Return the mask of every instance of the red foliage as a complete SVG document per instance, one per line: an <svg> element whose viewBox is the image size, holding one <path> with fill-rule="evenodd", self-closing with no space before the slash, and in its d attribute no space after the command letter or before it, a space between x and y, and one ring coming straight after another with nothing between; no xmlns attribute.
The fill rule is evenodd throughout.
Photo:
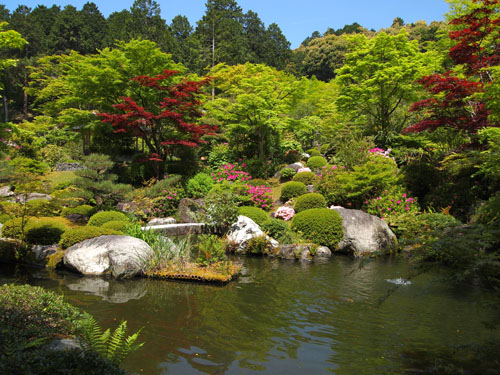
<svg viewBox="0 0 500 375"><path fill-rule="evenodd" d="M172 151L172 146L196 147L204 141L200 138L217 130L215 126L197 124L196 122L202 115L199 109L201 103L199 97L202 87L208 83L209 79L198 81L191 81L183 80L179 83L173 83L171 79L180 73L172 70L164 70L163 74L152 76L138 76L131 79L137 82L143 87L150 88L148 92L141 95L140 99L144 106L140 106L132 97L121 97L122 102L112 106L122 113L99 113L102 122L112 124L115 133L123 133L143 139L150 151L149 161L164 161L168 153Z"/></svg>
<svg viewBox="0 0 500 375"><path fill-rule="evenodd" d="M463 64L466 68L467 78L459 78L452 75L453 71L442 74L435 74L421 78L417 82L424 85L428 92L434 96L415 103L410 108L410 112L419 112L425 117L421 121L405 129L403 133L430 130L434 130L440 127L451 127L456 129L474 133L479 129L488 126L499 126L488 120L490 112L480 99L480 95L490 80L487 68L500 63L500 19L495 19L500 0L473 0L477 3L481 3L480 7L472 10L468 13L451 21L450 24L458 26L459 30L450 32L450 39L457 41L456 45L450 49L449 54L455 64Z"/></svg>

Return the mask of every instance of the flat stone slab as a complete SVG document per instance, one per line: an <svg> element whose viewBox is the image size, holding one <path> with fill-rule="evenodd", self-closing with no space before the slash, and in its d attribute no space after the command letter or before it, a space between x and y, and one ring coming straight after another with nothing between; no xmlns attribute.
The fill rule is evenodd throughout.
<svg viewBox="0 0 500 375"><path fill-rule="evenodd" d="M149 230L160 231L165 234L171 236L176 236L192 234L202 234L204 230L205 224L201 223L181 223L179 224L170 224L147 226L140 228L143 230Z"/></svg>

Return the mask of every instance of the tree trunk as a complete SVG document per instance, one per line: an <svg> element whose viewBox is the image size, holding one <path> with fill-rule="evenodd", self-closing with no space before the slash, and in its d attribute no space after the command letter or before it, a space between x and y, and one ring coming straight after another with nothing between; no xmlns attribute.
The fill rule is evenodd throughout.
<svg viewBox="0 0 500 375"><path fill-rule="evenodd" d="M24 80L23 99L23 110L24 120L27 120L28 118L28 96L26 90L27 86L28 87L27 77L26 75Z"/></svg>
<svg viewBox="0 0 500 375"><path fill-rule="evenodd" d="M8 106L7 99L5 93L4 93L2 97L3 102L4 118L4 122L7 123L9 118L8 110Z"/></svg>

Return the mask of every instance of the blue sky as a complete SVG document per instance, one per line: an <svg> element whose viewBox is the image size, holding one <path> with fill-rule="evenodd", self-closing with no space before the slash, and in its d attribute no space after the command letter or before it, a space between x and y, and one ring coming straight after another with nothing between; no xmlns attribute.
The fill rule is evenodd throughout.
<svg viewBox="0 0 500 375"><path fill-rule="evenodd" d="M434 20L443 20L443 16L448 10L448 4L443 0L305 0L239 0L238 3L244 11L251 10L258 13L263 22L267 25L274 22L278 24L287 38L292 44L292 48L298 47L302 41L314 31L324 32L329 26L336 29L348 24L356 22L369 29L378 29L390 26L395 17L400 17L407 23L423 20L430 22ZM174 17L179 14L186 15L194 26L204 13L206 0L157 0L162 10L162 17L169 22ZM62 6L70 4L80 9L88 0L57 1L33 0L15 1L5 0L0 3L5 5L11 11L15 10L18 5L26 5L33 8L40 4L50 6L54 4ZM130 8L134 0L94 0L101 12L107 17L112 12Z"/></svg>

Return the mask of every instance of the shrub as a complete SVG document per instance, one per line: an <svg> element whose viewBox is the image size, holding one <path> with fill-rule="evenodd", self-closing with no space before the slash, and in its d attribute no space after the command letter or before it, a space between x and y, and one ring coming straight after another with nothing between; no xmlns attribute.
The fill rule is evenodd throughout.
<svg viewBox="0 0 500 375"><path fill-rule="evenodd" d="M296 171L292 168L285 168L280 171L280 177L282 181L288 181L293 178L293 177L296 173Z"/></svg>
<svg viewBox="0 0 500 375"><path fill-rule="evenodd" d="M402 215L390 216L386 219L391 228L398 237L406 242L425 242L438 234L433 232L442 230L446 228L454 227L462 223L452 216L441 213L425 213L421 214L409 213L403 213Z"/></svg>
<svg viewBox="0 0 500 375"><path fill-rule="evenodd" d="M264 186L269 185L269 182L266 180L261 178L257 178L246 182L246 185L253 186Z"/></svg>
<svg viewBox="0 0 500 375"><path fill-rule="evenodd" d="M244 205L253 206L252 197L249 193L249 189L248 185L244 185L240 183L236 182L237 183L232 183L225 181L223 183L219 183L215 184L209 193L209 195L226 194L230 193L237 202L237 206Z"/></svg>
<svg viewBox="0 0 500 375"><path fill-rule="evenodd" d="M336 211L325 208L314 208L296 214L292 221L292 230L301 233L304 238L317 244L329 247L331 250L335 250L338 243L343 239L342 218Z"/></svg>
<svg viewBox="0 0 500 375"><path fill-rule="evenodd" d="M205 173L198 173L192 178L188 182L186 186L186 190L189 197L196 198L200 198L205 196L211 189L214 183L212 177Z"/></svg>
<svg viewBox="0 0 500 375"><path fill-rule="evenodd" d="M295 181L304 183L306 185L310 185L314 183L316 175L312 172L298 172L298 173L294 175L292 180Z"/></svg>
<svg viewBox="0 0 500 375"><path fill-rule="evenodd" d="M88 205L78 205L80 206L72 207L65 207L62 211L61 216L67 216L73 214L80 215L88 217L90 217L96 213L96 208L92 206Z"/></svg>
<svg viewBox="0 0 500 375"><path fill-rule="evenodd" d="M29 216L42 217L58 216L61 211L61 207L56 203L52 200L42 199L35 199L26 202L26 211Z"/></svg>
<svg viewBox="0 0 500 375"><path fill-rule="evenodd" d="M216 172L212 174L212 177L215 182L233 181L246 182L252 179L249 173L242 170L247 166L243 162L241 166L237 163L233 163L231 164L226 164L218 168Z"/></svg>
<svg viewBox="0 0 500 375"><path fill-rule="evenodd" d="M320 153L323 154L327 154L331 148L332 147L328 144L323 144L320 148Z"/></svg>
<svg viewBox="0 0 500 375"><path fill-rule="evenodd" d="M500 218L500 193L497 194L489 198L489 200L477 209L474 217L477 222L481 224L490 224L499 220Z"/></svg>
<svg viewBox="0 0 500 375"><path fill-rule="evenodd" d="M321 156L321 154L319 150L315 148L312 148L308 150L305 152L311 156L309 157L316 157Z"/></svg>
<svg viewBox="0 0 500 375"><path fill-rule="evenodd" d="M250 195L250 199L256 207L269 210L273 208L273 203L272 188L267 186L248 186L248 194Z"/></svg>
<svg viewBox="0 0 500 375"><path fill-rule="evenodd" d="M307 162L307 166L312 169L321 169L322 167L327 165L327 161L324 157L320 156L313 156L309 158Z"/></svg>
<svg viewBox="0 0 500 375"><path fill-rule="evenodd" d="M152 185L143 190L144 196L150 198L154 198L163 195L165 191L171 189L180 183L182 177L179 175L171 175L166 178L158 181Z"/></svg>
<svg viewBox="0 0 500 375"><path fill-rule="evenodd" d="M180 202L183 196L183 191L172 187L172 189L165 191L163 196L159 196L151 200L149 207L149 211L151 212L151 216L156 217L166 217L175 215L177 211Z"/></svg>
<svg viewBox="0 0 500 375"><path fill-rule="evenodd" d="M233 192L225 190L213 192L213 190L205 199L205 213L203 214L202 221L209 227L219 234L225 234L233 223L237 220L238 214L238 197Z"/></svg>
<svg viewBox="0 0 500 375"><path fill-rule="evenodd" d="M272 247L270 242L265 235L260 236L254 237L249 240L246 248L246 252L247 254L256 255L266 255L271 253L272 251Z"/></svg>
<svg viewBox="0 0 500 375"><path fill-rule="evenodd" d="M119 235L123 233L111 229L93 226L86 226L84 227L80 227L69 229L65 231L61 238L59 242L62 248L66 248L70 247L75 244L91 238L98 237L104 235Z"/></svg>
<svg viewBox="0 0 500 375"><path fill-rule="evenodd" d="M108 221L101 226L101 228L110 229L120 232L124 233L126 229L129 224L129 222L121 221Z"/></svg>
<svg viewBox="0 0 500 375"><path fill-rule="evenodd" d="M263 210L257 207L252 207L242 206L244 207L239 207L238 212L239 215L245 216L250 218L251 219L260 226L264 224L266 222L270 220L270 218L267 213Z"/></svg>
<svg viewBox="0 0 500 375"><path fill-rule="evenodd" d="M304 183L295 181L291 181L286 183L282 186L281 197L280 196L281 201L285 202L292 198L297 197L306 193L307 191L306 185Z"/></svg>
<svg viewBox="0 0 500 375"><path fill-rule="evenodd" d="M87 225L90 226L95 226L99 227L103 225L105 223L109 221L124 221L128 223L129 219L124 213L117 211L101 211L91 216L89 220Z"/></svg>
<svg viewBox="0 0 500 375"><path fill-rule="evenodd" d="M290 229L287 223L283 222L282 220L276 219L272 219L262 225L261 229L265 232L271 237L280 243L285 244L289 244L293 243L293 233Z"/></svg>
<svg viewBox="0 0 500 375"><path fill-rule="evenodd" d="M396 189L392 191L385 191L379 196L366 201L365 202L365 209L367 213L378 216L382 218L387 218L390 216L395 216L399 214L406 213L414 214L418 213L420 209L416 198L411 197L405 192L400 189Z"/></svg>
<svg viewBox="0 0 500 375"><path fill-rule="evenodd" d="M287 150L284 154L284 160L285 162L290 164L293 163L300 161L302 156L302 152L300 150L290 149L291 150Z"/></svg>
<svg viewBox="0 0 500 375"><path fill-rule="evenodd" d="M286 221L290 220L295 214L295 210L291 207L287 206L280 206L275 213L275 217L278 218L280 218Z"/></svg>
<svg viewBox="0 0 500 375"><path fill-rule="evenodd" d="M28 223L29 223L29 219L25 218L15 218L6 221L3 226L1 230L2 237L14 239L20 239L22 234L22 229L23 221L24 219L24 232L26 232Z"/></svg>
<svg viewBox="0 0 500 375"><path fill-rule="evenodd" d="M227 143L212 143L210 151L208 157L208 164L212 167L220 167L225 164L229 164L232 159L233 161L233 154Z"/></svg>
<svg viewBox="0 0 500 375"><path fill-rule="evenodd" d="M212 264L227 261L227 257L225 251L225 246L223 241L218 237L214 235L203 235L199 237L199 241L196 246L198 252L198 256L196 260L197 263L204 266L208 266Z"/></svg>
<svg viewBox="0 0 500 375"><path fill-rule="evenodd" d="M69 228L63 224L59 222L50 221L44 220L32 220L27 227L25 233L26 237L26 241L32 244L47 245L55 244L59 242L62 234Z"/></svg>
<svg viewBox="0 0 500 375"><path fill-rule="evenodd" d="M0 216L4 215L10 219L21 216L22 210L21 204L17 203L4 201L0 201ZM0 221L0 222L4 223L7 219Z"/></svg>
<svg viewBox="0 0 500 375"><path fill-rule="evenodd" d="M298 197L294 206L295 212L298 213L309 209L316 208L327 208L325 199L322 194L316 193L309 193Z"/></svg>

